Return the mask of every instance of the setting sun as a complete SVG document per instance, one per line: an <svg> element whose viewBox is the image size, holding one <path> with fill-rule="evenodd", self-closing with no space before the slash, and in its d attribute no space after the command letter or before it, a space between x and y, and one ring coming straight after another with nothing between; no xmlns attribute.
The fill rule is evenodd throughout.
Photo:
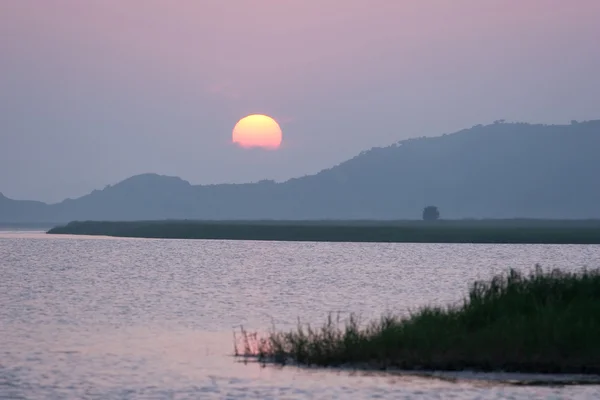
<svg viewBox="0 0 600 400"><path fill-rule="evenodd" d="M282 139L282 132L280 127L274 119L268 116L259 114L254 114L245 117L238 121L233 130L232 139L233 143L245 148L259 147L269 149L277 149L281 145Z"/></svg>

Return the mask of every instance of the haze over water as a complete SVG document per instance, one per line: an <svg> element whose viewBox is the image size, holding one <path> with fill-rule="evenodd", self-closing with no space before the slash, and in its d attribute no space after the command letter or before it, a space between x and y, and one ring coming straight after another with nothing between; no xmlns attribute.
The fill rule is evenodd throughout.
<svg viewBox="0 0 600 400"><path fill-rule="evenodd" d="M537 263L566 270L600 264L600 246L292 243L123 239L52 236L34 233L0 233L0 398L49 399L76 398L88 399L237 398L461 398L598 398L600 390L597 386L555 387L516 387L503 384L464 380L456 382L387 374L266 366L238 363L233 357L233 331L240 325L263 332L273 325L282 330L295 327L297 319L319 325L329 312L358 313L368 320L389 311L401 314L427 304L444 304L460 300L473 279L485 279L512 266L526 271Z"/></svg>

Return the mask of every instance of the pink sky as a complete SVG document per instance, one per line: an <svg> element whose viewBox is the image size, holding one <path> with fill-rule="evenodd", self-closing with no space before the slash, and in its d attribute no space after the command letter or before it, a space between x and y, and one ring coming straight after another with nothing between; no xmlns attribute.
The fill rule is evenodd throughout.
<svg viewBox="0 0 600 400"><path fill-rule="evenodd" d="M195 183L248 181L269 178L283 179L324 169L371 147L386 145L407 137L440 134L499 119L552 123L600 117L600 58L596 43L600 35L600 0L449 0L445 1L339 0L170 1L78 0L3 0L0 4L0 117L2 125L0 144L0 190L8 195L53 200L82 193L137 173L150 171L181 176ZM237 119L249 113L267 113L281 121L284 132L284 148L276 154L242 153L230 146L230 132ZM30 155L54 160L44 172L29 165ZM19 164L20 176L6 171ZM62 154L60 162L50 152Z"/></svg>

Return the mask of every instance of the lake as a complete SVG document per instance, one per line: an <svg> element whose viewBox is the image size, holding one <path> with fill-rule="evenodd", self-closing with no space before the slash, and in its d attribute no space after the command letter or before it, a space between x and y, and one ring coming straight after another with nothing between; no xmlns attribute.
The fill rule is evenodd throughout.
<svg viewBox="0 0 600 400"><path fill-rule="evenodd" d="M600 245L511 245L330 243L127 239L97 237L53 236L38 232L0 232L0 399L245 399L416 398L463 399L600 398L600 386L515 386L493 380L500 374L442 374L442 379L392 373L268 366L239 362L233 355L233 333L241 327L266 333L270 328L291 329L300 321L320 325L330 312L345 319L352 311L367 320L388 312L403 314L428 304L443 304L460 301L473 279L486 279L511 267L529 271L537 262L543 266L570 269L600 266Z"/></svg>

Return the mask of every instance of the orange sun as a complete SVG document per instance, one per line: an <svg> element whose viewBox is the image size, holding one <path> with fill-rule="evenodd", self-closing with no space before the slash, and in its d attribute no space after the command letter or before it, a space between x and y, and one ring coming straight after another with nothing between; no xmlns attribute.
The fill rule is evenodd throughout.
<svg viewBox="0 0 600 400"><path fill-rule="evenodd" d="M233 143L245 148L259 147L269 149L277 149L281 145L282 139L282 132L280 127L274 119L268 116L259 114L253 114L240 119L235 126L233 130L232 139Z"/></svg>

